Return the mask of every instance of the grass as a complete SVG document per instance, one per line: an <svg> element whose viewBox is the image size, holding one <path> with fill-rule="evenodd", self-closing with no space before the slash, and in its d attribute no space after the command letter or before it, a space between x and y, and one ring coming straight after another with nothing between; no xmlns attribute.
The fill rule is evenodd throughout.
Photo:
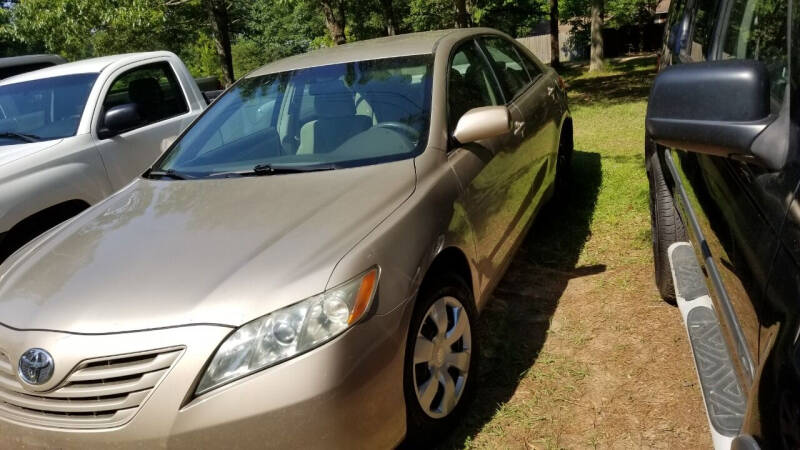
<svg viewBox="0 0 800 450"><path fill-rule="evenodd" d="M655 56L627 59L609 60L605 72L588 74L585 65L571 64L560 71L567 82L575 135L575 147L569 192L542 210L481 318L482 365L476 401L471 404L464 422L444 444L444 448L537 448L677 446L706 446L701 405L694 384L687 388L664 379L666 373L674 379L693 380L692 363L682 346L688 345L674 310L659 301L652 284L647 182L643 156L644 121L649 88L655 73ZM660 342L669 353L662 361L649 352L647 343ZM667 383L669 388L634 391L632 387L645 380L654 386Z"/></svg>

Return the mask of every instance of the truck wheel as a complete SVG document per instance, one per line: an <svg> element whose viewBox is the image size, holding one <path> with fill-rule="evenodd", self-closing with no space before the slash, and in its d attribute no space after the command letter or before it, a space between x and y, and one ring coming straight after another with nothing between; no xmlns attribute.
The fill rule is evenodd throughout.
<svg viewBox="0 0 800 450"><path fill-rule="evenodd" d="M673 282L667 250L673 242L688 241L684 226L675 206L673 197L665 181L657 151L657 145L647 135L645 139L646 151L646 162L649 185L649 204L651 219L651 233L656 285L662 298L673 304L675 300L675 295Z"/></svg>
<svg viewBox="0 0 800 450"><path fill-rule="evenodd" d="M479 354L476 327L477 314L471 290L463 280L451 274L438 275L420 290L411 321L407 340L404 375L404 388L408 428L406 443L410 448L430 447L456 425L474 393L478 373L477 369Z"/></svg>

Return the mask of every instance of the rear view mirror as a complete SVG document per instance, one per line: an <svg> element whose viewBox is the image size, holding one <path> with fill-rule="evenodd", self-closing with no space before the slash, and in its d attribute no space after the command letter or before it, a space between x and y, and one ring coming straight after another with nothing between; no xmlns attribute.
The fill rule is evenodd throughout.
<svg viewBox="0 0 800 450"><path fill-rule="evenodd" d="M752 143L771 121L770 110L769 73L761 62L736 60L677 65L664 70L656 79L652 88L647 113L646 128L653 140L662 145L697 152L723 156L735 154L749 154Z"/></svg>
<svg viewBox="0 0 800 450"><path fill-rule="evenodd" d="M138 127L144 122L138 111L138 107L133 103L127 103L110 108L105 113L103 119L103 128L98 131L98 137L101 139L106 139L120 134Z"/></svg>
<svg viewBox="0 0 800 450"><path fill-rule="evenodd" d="M510 114L506 106L488 106L482 107L474 108L466 112L459 120L453 133L453 137L460 143L465 144L505 134L511 131Z"/></svg>

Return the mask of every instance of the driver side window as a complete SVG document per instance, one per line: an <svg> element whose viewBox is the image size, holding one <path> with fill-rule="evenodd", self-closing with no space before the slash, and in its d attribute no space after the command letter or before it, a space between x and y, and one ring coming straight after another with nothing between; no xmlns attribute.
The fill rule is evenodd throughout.
<svg viewBox="0 0 800 450"><path fill-rule="evenodd" d="M171 118L188 112L188 106L178 82L168 62L164 61L134 68L122 74L116 78L106 94L103 104L104 111L116 106L129 103L135 104L142 120L141 126L147 125Z"/></svg>
<svg viewBox="0 0 800 450"><path fill-rule="evenodd" d="M475 41L470 41L456 50L450 64L448 79L448 128L451 133L454 129L459 119L469 110L477 107L497 105L503 103L493 75L489 68L485 58L478 48Z"/></svg>

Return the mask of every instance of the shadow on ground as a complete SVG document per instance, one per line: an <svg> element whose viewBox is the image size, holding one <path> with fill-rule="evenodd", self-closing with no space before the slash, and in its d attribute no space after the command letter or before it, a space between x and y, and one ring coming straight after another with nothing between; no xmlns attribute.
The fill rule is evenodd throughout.
<svg viewBox="0 0 800 450"><path fill-rule="evenodd" d="M475 400L470 404L463 422L442 444L441 448L461 448L472 439L491 418L500 405L508 401L514 393L520 380L535 362L545 341L551 318L570 279L605 271L605 265L576 267L581 250L589 237L592 218L601 182L601 159L599 153L576 151L573 158L572 181L569 191L548 204L540 213L514 258L507 273L499 285L480 319L482 354L480 377Z"/></svg>
<svg viewBox="0 0 800 450"><path fill-rule="evenodd" d="M656 75L655 66L655 57L640 57L620 62L608 62L608 69L611 73L600 73L596 75L587 74L583 71L583 67L578 65L566 65L558 71L567 80L567 85L570 92L570 102L572 106L600 103L607 105L621 104L637 101L648 98L653 79Z"/></svg>

